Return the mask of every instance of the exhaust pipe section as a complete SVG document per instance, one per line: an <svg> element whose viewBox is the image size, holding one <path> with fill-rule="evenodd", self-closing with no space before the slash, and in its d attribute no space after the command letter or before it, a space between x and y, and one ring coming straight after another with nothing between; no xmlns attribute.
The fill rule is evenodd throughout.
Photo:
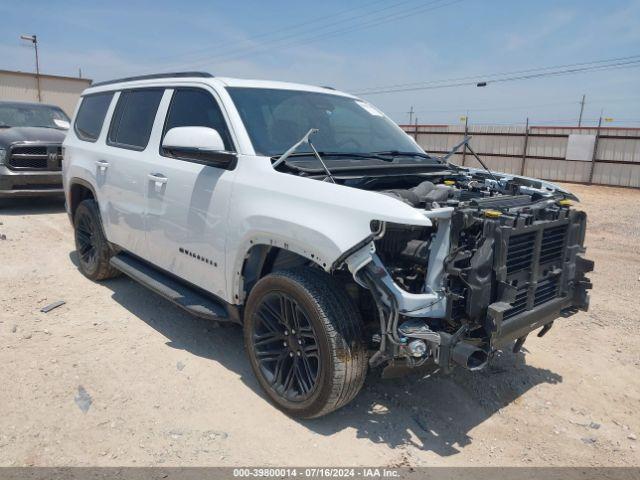
<svg viewBox="0 0 640 480"><path fill-rule="evenodd" d="M451 360L457 364L471 371L475 371L483 369L487 365L489 358L487 352L473 345L461 341L456 343L451 353Z"/></svg>
<svg viewBox="0 0 640 480"><path fill-rule="evenodd" d="M442 332L433 332L423 319L408 319L398 329L399 336L406 342L405 348L408 354L413 357L422 358L432 352L436 363L445 371L450 371L454 363L474 372L483 369L489 361L489 355L487 351L461 339L466 331L464 327L452 335Z"/></svg>
<svg viewBox="0 0 640 480"><path fill-rule="evenodd" d="M448 334L440 331L441 342L437 352L436 360L439 366L447 373L457 364L470 371L477 371L483 369L487 364L489 360L489 355L487 351L474 345L460 340L460 336L465 332L461 329L460 331L453 335Z"/></svg>

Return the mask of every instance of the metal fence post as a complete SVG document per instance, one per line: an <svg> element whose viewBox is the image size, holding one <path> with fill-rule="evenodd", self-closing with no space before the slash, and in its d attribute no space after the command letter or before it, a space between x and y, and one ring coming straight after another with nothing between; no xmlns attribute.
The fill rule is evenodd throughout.
<svg viewBox="0 0 640 480"><path fill-rule="evenodd" d="M602 121L602 116L600 116L597 129L596 134L592 156L591 163L589 178L589 184L592 184L593 181L594 171L599 141L601 129Z"/></svg>
<svg viewBox="0 0 640 480"><path fill-rule="evenodd" d="M414 131L414 139L418 144L418 120L416 116Z"/></svg>
<svg viewBox="0 0 640 480"><path fill-rule="evenodd" d="M525 169L527 157L527 153L529 136L529 120L528 116L526 120L525 133L524 144L522 157L522 161L520 174L522 177L525 173Z"/></svg>
<svg viewBox="0 0 640 480"><path fill-rule="evenodd" d="M466 138L468 134L468 115L466 115L465 118L465 126L463 138ZM465 166L466 158L466 149L467 151L466 144L462 152L463 157L462 158L462 166Z"/></svg>

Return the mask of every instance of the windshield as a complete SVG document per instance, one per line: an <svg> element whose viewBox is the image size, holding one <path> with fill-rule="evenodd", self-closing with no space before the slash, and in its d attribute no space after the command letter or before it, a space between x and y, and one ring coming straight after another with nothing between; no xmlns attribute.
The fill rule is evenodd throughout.
<svg viewBox="0 0 640 480"><path fill-rule="evenodd" d="M46 105L12 104L0 104L0 127L43 127L61 129L68 129L69 123L69 118L60 108Z"/></svg>
<svg viewBox="0 0 640 480"><path fill-rule="evenodd" d="M320 130L313 136L313 144L319 152L326 154L330 153L343 154L366 154L374 152L402 152L424 154L408 135L373 106L361 100L336 95L304 91L252 88L229 87L228 90L240 114L257 154L268 156L279 156L301 139L311 128ZM297 152L311 152L309 145L301 145Z"/></svg>

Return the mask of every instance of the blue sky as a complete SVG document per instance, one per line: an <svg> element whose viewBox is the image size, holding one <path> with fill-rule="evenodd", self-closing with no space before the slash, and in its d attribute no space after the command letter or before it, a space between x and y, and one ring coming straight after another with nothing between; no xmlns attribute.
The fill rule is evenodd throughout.
<svg viewBox="0 0 640 480"><path fill-rule="evenodd" d="M216 75L274 79L326 85L353 92L374 87L512 71L636 55L640 55L640 0L574 1L439 0L269 1L159 1L113 0L106 2L21 0L0 3L3 27L0 31L0 69L33 70L33 51L18 38L20 34L36 33L40 40L42 72L76 76L80 67L84 75L96 80L168 70L206 70ZM592 124L602 111L618 125L640 126L640 68L627 68L600 72L496 84L479 89L474 86L374 95L365 97L400 122L407 122L409 106L413 106L420 123L456 123L468 110L471 123L500 123L523 122L528 115L533 123L567 124L577 119L580 96L587 94L585 117Z"/></svg>

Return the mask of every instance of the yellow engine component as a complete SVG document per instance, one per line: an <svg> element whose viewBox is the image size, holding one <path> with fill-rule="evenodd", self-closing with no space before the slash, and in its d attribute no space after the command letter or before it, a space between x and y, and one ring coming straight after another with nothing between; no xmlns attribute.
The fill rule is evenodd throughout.
<svg viewBox="0 0 640 480"><path fill-rule="evenodd" d="M502 212L495 210L490 209L484 211L484 216L488 218L498 218L502 216Z"/></svg>
<svg viewBox="0 0 640 480"><path fill-rule="evenodd" d="M571 200L567 199L563 199L558 201L558 204L561 206L569 207L573 205L573 203Z"/></svg>
<svg viewBox="0 0 640 480"><path fill-rule="evenodd" d="M456 184L455 180L444 180L444 184L447 185L454 185Z"/></svg>

